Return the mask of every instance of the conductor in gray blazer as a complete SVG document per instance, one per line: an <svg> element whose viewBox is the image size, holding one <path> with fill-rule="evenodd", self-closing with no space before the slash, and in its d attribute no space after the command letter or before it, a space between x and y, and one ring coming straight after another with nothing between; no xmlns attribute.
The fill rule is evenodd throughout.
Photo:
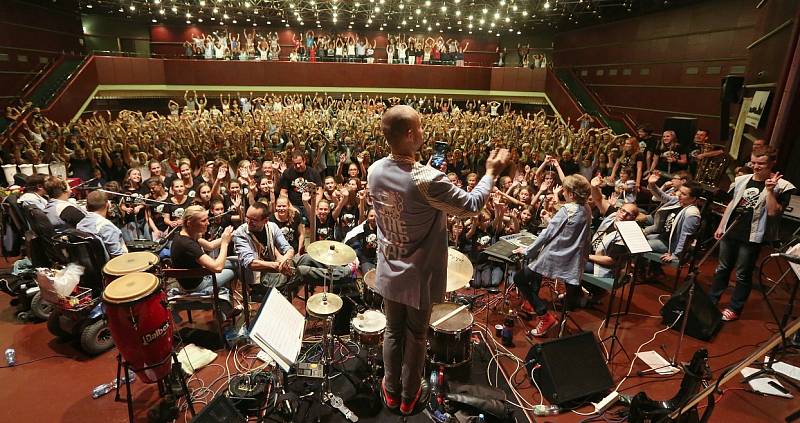
<svg viewBox="0 0 800 423"><path fill-rule="evenodd" d="M446 223L447 215L467 217L476 215L483 207L497 176L509 161L509 153L506 149L492 151L486 163L486 173L472 191L468 193L452 184L444 173L430 166L420 164L415 157L423 142L423 131L420 116L412 107L402 105L389 108L382 117L382 130L391 150L391 155L374 163L368 170L368 189L375 207L378 239L376 278L377 289L384 299L384 309L387 320L383 351L385 373L382 385L382 396L389 409L400 409L401 414L409 414L413 412L423 392L421 381L425 359L427 330L433 303L442 302L445 291L447 268L447 242Z"/></svg>

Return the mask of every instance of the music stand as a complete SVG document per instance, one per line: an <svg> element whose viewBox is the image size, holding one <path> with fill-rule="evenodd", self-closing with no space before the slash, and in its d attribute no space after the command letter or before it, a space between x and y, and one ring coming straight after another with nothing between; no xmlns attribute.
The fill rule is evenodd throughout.
<svg viewBox="0 0 800 423"><path fill-rule="evenodd" d="M652 250L640 226L634 221L619 221L614 224L621 239L628 252L628 257L625 264L624 269L615 279L609 300L611 302L618 289L622 288L620 297L617 306L617 312L613 313L614 323L611 335L601 340L601 344L611 340L611 345L607 352L606 362L610 363L615 355L614 350L616 345L619 344L621 350L630 362L630 357L619 339L617 335L625 296L625 281L630 287L631 293L635 282L634 275L634 270L632 265L638 258L641 254L652 251ZM610 302L609 307L608 319L610 320L612 316L612 307ZM604 324L608 327L608 320Z"/></svg>
<svg viewBox="0 0 800 423"><path fill-rule="evenodd" d="M785 255L769 256L764 259L759 267L760 268L758 281L761 286L761 292L765 302L773 318L778 325L781 342L770 351L768 360L760 365L763 367L756 372L744 378L743 382L747 382L764 376L779 379L791 385L796 389L800 390L800 385L796 381L780 372L776 371L773 367L777 360L776 357L782 354L786 354L786 350L796 348L787 340L786 328L793 313L794 303L800 283L800 256L796 256L800 251L800 243L787 250ZM764 289L763 278L764 266L774 258L780 258L789 262L791 268L798 277L790 290L790 295L785 309L784 314L780 320L774 310L768 297L768 292ZM781 279L787 275L785 272Z"/></svg>

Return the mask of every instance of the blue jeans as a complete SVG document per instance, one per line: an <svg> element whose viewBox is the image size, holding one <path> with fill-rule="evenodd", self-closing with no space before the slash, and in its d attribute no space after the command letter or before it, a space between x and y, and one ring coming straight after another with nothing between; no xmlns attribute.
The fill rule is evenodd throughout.
<svg viewBox="0 0 800 423"><path fill-rule="evenodd" d="M742 311L752 288L752 274L762 246L756 243L739 241L725 238L720 242L719 263L716 269L710 293L710 297L715 304L719 302L721 296L728 286L731 272L735 269L736 273L736 284L730 300L729 308L738 314Z"/></svg>

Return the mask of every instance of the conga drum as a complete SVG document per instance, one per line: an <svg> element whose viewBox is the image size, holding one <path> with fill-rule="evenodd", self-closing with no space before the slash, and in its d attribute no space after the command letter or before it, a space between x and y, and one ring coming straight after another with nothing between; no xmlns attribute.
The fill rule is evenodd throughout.
<svg viewBox="0 0 800 423"><path fill-rule="evenodd" d="M155 267L159 262L159 257L151 252L140 251L140 252L125 253L108 261L103 268L104 280L104 286L108 286L111 282L120 277L129 274L137 272L144 272L153 273Z"/></svg>
<svg viewBox="0 0 800 423"><path fill-rule="evenodd" d="M167 376L171 369L171 357L173 346L173 329L171 316L166 306L166 296L156 276L148 273L136 272L120 277L113 281L105 288L102 296L109 329L121 355L141 379L146 383L155 383Z"/></svg>

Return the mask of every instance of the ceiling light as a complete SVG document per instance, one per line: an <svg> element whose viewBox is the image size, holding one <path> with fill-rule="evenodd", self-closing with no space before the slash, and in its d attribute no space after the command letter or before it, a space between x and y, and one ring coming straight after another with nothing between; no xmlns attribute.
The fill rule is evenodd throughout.
<svg viewBox="0 0 800 423"><path fill-rule="evenodd" d="M468 18L468 20L473 20L473 15L469 15Z"/></svg>
<svg viewBox="0 0 800 423"><path fill-rule="evenodd" d="M157 23L157 20L156 19L152 19L151 22L153 23Z"/></svg>
<svg viewBox="0 0 800 423"><path fill-rule="evenodd" d="M233 25L234 24L237 24L237 20L233 19L235 20L232 20Z"/></svg>
<svg viewBox="0 0 800 423"><path fill-rule="evenodd" d="M544 2L543 8L546 10L550 8L551 6L549 2L549 0L548 0Z"/></svg>
<svg viewBox="0 0 800 423"><path fill-rule="evenodd" d="M401 4L398 5L400 6L398 6L400 10L403 10L405 6L404 5L402 2Z"/></svg>
<svg viewBox="0 0 800 423"><path fill-rule="evenodd" d="M159 4L162 2L159 0L154 0L154 4Z"/></svg>
<svg viewBox="0 0 800 423"><path fill-rule="evenodd" d="M121 6L121 8L119 8L119 12L124 12L124 10Z"/></svg>
<svg viewBox="0 0 800 423"><path fill-rule="evenodd" d="M199 5L202 7L206 6L206 1L204 0L200 0ZM153 1L157 4L161 1L159 0L158 0Z"/></svg>
<svg viewBox="0 0 800 423"><path fill-rule="evenodd" d="M174 6L171 8L172 12L177 13L178 10L177 7Z"/></svg>
<svg viewBox="0 0 800 423"><path fill-rule="evenodd" d="M423 24L427 24L427 19L425 18L423 18L422 22Z"/></svg>
<svg viewBox="0 0 800 423"><path fill-rule="evenodd" d="M522 13L523 16L527 16L528 14L529 13L525 10L523 10Z"/></svg>
<svg viewBox="0 0 800 423"><path fill-rule="evenodd" d="M487 8L483 8L482 11L483 14L487 14L488 13L488 9Z"/></svg>
<svg viewBox="0 0 800 423"><path fill-rule="evenodd" d="M165 10L164 9L160 9L159 12L159 14L163 15L165 14Z"/></svg>
<svg viewBox="0 0 800 423"><path fill-rule="evenodd" d="M215 6L212 10L212 11L214 14L218 13L218 8L216 7Z"/></svg>
<svg viewBox="0 0 800 423"><path fill-rule="evenodd" d="M202 20L204 19L200 18L199 17L198 22L202 23L204 21Z"/></svg>
<svg viewBox="0 0 800 423"><path fill-rule="evenodd" d="M429 25L427 29L429 31L431 31L432 29Z"/></svg>
<svg viewBox="0 0 800 423"><path fill-rule="evenodd" d="M90 4L86 4L88 5L86 6L89 10L90 9L94 7Z"/></svg>
<svg viewBox="0 0 800 423"><path fill-rule="evenodd" d="M417 8L415 11L416 14L419 15L421 14L421 9Z"/></svg>
<svg viewBox="0 0 800 423"><path fill-rule="evenodd" d="M381 11L380 7L376 6L374 9L375 13L379 13Z"/></svg>
<svg viewBox="0 0 800 423"><path fill-rule="evenodd" d="M441 11L442 12L446 12L447 10L447 8L444 4L443 7L442 5L440 9Z"/></svg>
<svg viewBox="0 0 800 423"><path fill-rule="evenodd" d="M188 13L188 11L185 15L186 18L190 18L192 17L191 13Z"/></svg>
<svg viewBox="0 0 800 423"><path fill-rule="evenodd" d="M426 0L425 2L425 6L428 7L431 5L431 1L430 0Z"/></svg>
<svg viewBox="0 0 800 423"><path fill-rule="evenodd" d="M250 8L251 6L250 2L249 1L245 1L244 4L245 8Z"/></svg>
<svg viewBox="0 0 800 423"><path fill-rule="evenodd" d="M271 25L271 21L267 21L266 23L267 25Z"/></svg>
<svg viewBox="0 0 800 423"><path fill-rule="evenodd" d="M485 24L485 19L480 19L479 23L482 25Z"/></svg>
<svg viewBox="0 0 800 423"><path fill-rule="evenodd" d="M135 11L136 8L135 5L131 4L129 7L129 8L131 11Z"/></svg>
<svg viewBox="0 0 800 423"><path fill-rule="evenodd" d="M510 22L510 18L508 17L509 16L505 17L505 22L508 23Z"/></svg>
<svg viewBox="0 0 800 423"><path fill-rule="evenodd" d="M191 24L191 21L189 20L186 21L187 24Z"/></svg>
<svg viewBox="0 0 800 423"><path fill-rule="evenodd" d="M471 28L469 29L473 28L473 24L471 22L469 25L468 23L468 28Z"/></svg>
<svg viewBox="0 0 800 423"><path fill-rule="evenodd" d="M224 15L223 13L223 19L229 19L229 17L226 12Z"/></svg>
<svg viewBox="0 0 800 423"><path fill-rule="evenodd" d="M404 19L401 23L401 25L405 26L406 24L407 26L407 21Z"/></svg>
<svg viewBox="0 0 800 423"><path fill-rule="evenodd" d="M493 21L490 25L492 29L493 28L496 26L494 22Z"/></svg>
<svg viewBox="0 0 800 423"><path fill-rule="evenodd" d="M517 35L521 35L521 31L518 30L516 33Z"/></svg>
<svg viewBox="0 0 800 423"><path fill-rule="evenodd" d="M459 10L458 9L455 13L456 16L461 16L461 11Z"/></svg>
<svg viewBox="0 0 800 423"><path fill-rule="evenodd" d="M501 15L497 12L495 12L493 16L495 20L499 18L500 16Z"/></svg>

